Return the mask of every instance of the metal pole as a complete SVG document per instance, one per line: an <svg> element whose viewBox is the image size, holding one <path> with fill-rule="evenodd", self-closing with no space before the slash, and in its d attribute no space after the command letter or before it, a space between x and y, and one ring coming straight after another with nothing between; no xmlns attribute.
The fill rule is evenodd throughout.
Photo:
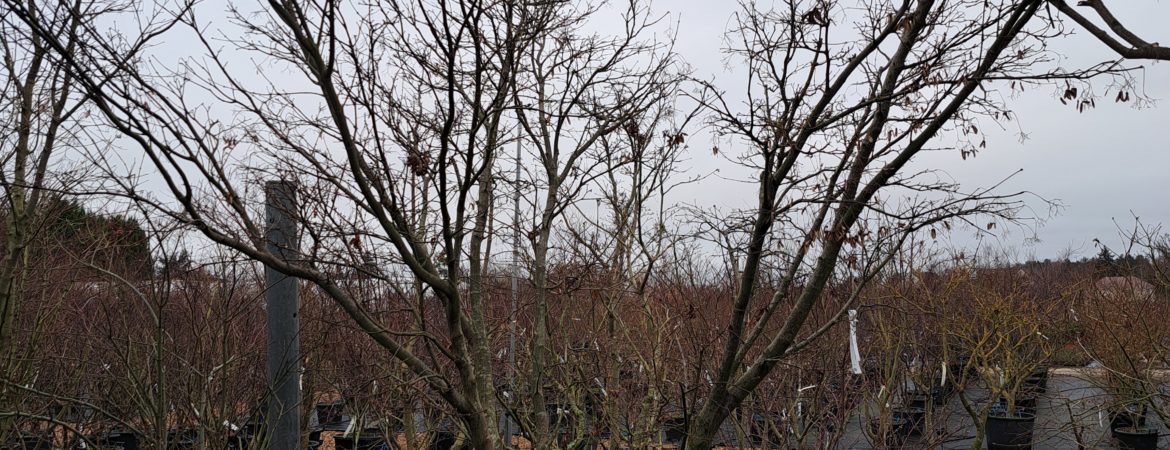
<svg viewBox="0 0 1170 450"><path fill-rule="evenodd" d="M520 202L521 144L518 136L516 143L515 178L513 198L514 202L512 261L510 319L509 344L509 357L508 388L511 395L515 396L515 361L517 324L516 319L518 293L520 230ZM505 415L505 441L507 447L511 447L513 433L512 424L512 418Z"/></svg>
<svg viewBox="0 0 1170 450"><path fill-rule="evenodd" d="M266 289L267 357L266 373L269 390L266 420L268 450L285 450L299 448L300 393L299 304L297 280L265 264ZM296 257L298 245L296 225L292 216L296 208L295 185L287 181L270 181L265 184L266 204L266 250L284 261L289 261Z"/></svg>

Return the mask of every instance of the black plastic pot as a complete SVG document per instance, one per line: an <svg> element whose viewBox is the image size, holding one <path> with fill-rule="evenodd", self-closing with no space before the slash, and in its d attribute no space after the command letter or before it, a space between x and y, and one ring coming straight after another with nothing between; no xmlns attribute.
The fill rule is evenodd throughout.
<svg viewBox="0 0 1170 450"><path fill-rule="evenodd" d="M242 436L238 435L233 435L228 438L228 442L227 447L228 450L244 450L248 448L250 441L247 437Z"/></svg>
<svg viewBox="0 0 1170 450"><path fill-rule="evenodd" d="M1032 448L1032 440L1035 423L1035 414L1022 412L1011 415L989 415L986 422L986 438L988 450L1026 450Z"/></svg>
<svg viewBox="0 0 1170 450"><path fill-rule="evenodd" d="M664 440L668 443L679 444L687 437L687 423L686 418L679 418L673 418L665 420L663 427Z"/></svg>
<svg viewBox="0 0 1170 450"><path fill-rule="evenodd" d="M934 402L931 396L925 394L913 393L906 396L906 405L911 408L919 408L925 410L932 408L934 406Z"/></svg>
<svg viewBox="0 0 1170 450"><path fill-rule="evenodd" d="M926 392L918 391L907 394L905 398L908 406L915 407L920 407L928 410L934 407L943 406L948 402L951 392L941 387L935 386Z"/></svg>
<svg viewBox="0 0 1170 450"><path fill-rule="evenodd" d="M335 448L338 450L388 450L389 446L379 432L371 432L368 434L364 433L356 439L354 437L334 436Z"/></svg>
<svg viewBox="0 0 1170 450"><path fill-rule="evenodd" d="M167 435L167 450L192 450L196 448L198 438L198 434L195 430L187 429L169 431Z"/></svg>
<svg viewBox="0 0 1170 450"><path fill-rule="evenodd" d="M102 446L116 447L120 447L124 450L139 450L139 437L133 433L114 431L104 437L98 440L98 444Z"/></svg>
<svg viewBox="0 0 1170 450"><path fill-rule="evenodd" d="M250 438L255 438L260 436L263 432L266 426L261 417L256 420L249 419L239 431L240 435Z"/></svg>
<svg viewBox="0 0 1170 450"><path fill-rule="evenodd" d="M1038 401L1038 397L1034 395L1027 395L1016 398L1016 406L1026 412L1035 414L1037 406Z"/></svg>
<svg viewBox="0 0 1170 450"><path fill-rule="evenodd" d="M936 386L931 389L930 394L931 399L934 406L944 406L948 401L954 391L952 385L948 384L945 386Z"/></svg>
<svg viewBox="0 0 1170 450"><path fill-rule="evenodd" d="M457 440L455 434L449 431L438 431L427 450L459 450L468 448L469 447L465 444L459 447L454 447Z"/></svg>
<svg viewBox="0 0 1170 450"><path fill-rule="evenodd" d="M1144 427L1124 427L1113 429L1113 437L1116 439L1119 450L1157 450L1158 440L1159 437L1156 429Z"/></svg>
<svg viewBox="0 0 1170 450"><path fill-rule="evenodd" d="M263 405L255 407L249 411L242 427L240 427L239 434L251 438L260 438L265 431L267 425L266 421L267 409L266 405Z"/></svg>
<svg viewBox="0 0 1170 450"><path fill-rule="evenodd" d="M780 434L782 430L786 429L783 417L778 414L768 414L754 413L752 419L749 439L754 447L778 447L783 440Z"/></svg>
<svg viewBox="0 0 1170 450"><path fill-rule="evenodd" d="M335 424L340 422L343 420L344 402L339 400L340 401L328 402L323 402L315 404L315 409L317 416L318 424L323 425Z"/></svg>
<svg viewBox="0 0 1170 450"><path fill-rule="evenodd" d="M935 407L940 407L947 403L951 396L955 394L955 386L948 382L947 385L941 386L937 386L933 389L930 389L930 394L935 403Z"/></svg>
<svg viewBox="0 0 1170 450"><path fill-rule="evenodd" d="M1028 391L1038 394L1042 394L1047 391L1048 377L1048 373L1047 369L1038 369L1024 379L1022 389L1027 392Z"/></svg>

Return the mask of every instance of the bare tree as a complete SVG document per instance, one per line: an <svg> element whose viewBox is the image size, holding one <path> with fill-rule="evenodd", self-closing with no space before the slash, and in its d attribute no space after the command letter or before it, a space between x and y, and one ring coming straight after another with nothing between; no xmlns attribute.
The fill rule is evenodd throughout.
<svg viewBox="0 0 1170 450"><path fill-rule="evenodd" d="M577 225L564 227L574 254L572 260L589 264L596 276L592 286L590 308L599 308L589 334L576 337L580 341L591 338L600 360L592 373L581 373L579 383L599 385L606 393L597 397L595 406L599 432L639 449L656 441L665 419L678 415L682 399L677 395L678 333L686 313L675 308L679 305L664 300L662 294L672 282L670 258L676 247L688 245L684 236L669 229L676 222L679 209L668 199L673 190L698 179L682 172L681 161L687 149L685 128L698 112L680 113L676 104L664 102L602 138L602 144L622 156L609 159L598 187L593 218L580 204L574 205L573 217Z"/></svg>
<svg viewBox="0 0 1170 450"><path fill-rule="evenodd" d="M640 429L653 429L675 381L688 425L687 449L708 449L721 426L779 366L829 333L863 289L914 232L936 233L963 224L983 229L1016 217L1020 195L983 188L966 191L937 171L912 171L909 164L925 150L954 150L969 158L984 148L980 125L1013 119L999 91L1044 82L1079 82L1098 75L1124 77L1125 68L1114 62L1072 71L1057 67L1045 43L1065 31L1039 11L1056 0L868 2L857 6L828 1L787 0L771 11L745 5L730 34L730 58L743 63L748 85L744 102L708 81L692 96L709 115L724 155L742 148L737 160L752 172L759 197L753 208L726 216L703 214L699 234L727 249L726 278L673 267L678 273L654 273L661 261L688 262L678 234L670 233L664 197L686 136L669 103L684 71L672 49L648 36L658 23L644 4L631 1L617 11L622 29L612 36L590 31L602 7L578 1L440 0L373 2L270 0L255 10L216 11L195 1L176 0L113 15L117 31L80 20L106 4L3 0L7 19L41 42L34 47L101 112L104 130L135 146L162 190L148 189L141 178L125 178L124 153L92 152L104 182L93 190L125 198L197 231L211 241L305 281L336 304L360 330L415 377L400 385L423 384L459 422L473 448L499 449L495 347L498 325L512 319L491 306L493 216L506 144L521 140L530 170L521 182L531 203L532 327L525 396L512 402L537 448L555 448L545 396L552 370L550 299L575 288L558 289L552 261L586 254L606 271L605 301L611 335L621 334L633 353L657 367L638 394L651 417ZM667 338L665 323L708 324L649 301L656 278L668 282L672 276L735 284L722 292L731 302L717 317L724 330L698 326L694 337ZM293 214L304 233L299 258L289 263L264 249L264 224L256 207L259 179L295 179L305 202ZM691 338L704 350L715 341L714 367L699 359L684 381L663 374L669 355ZM613 223L589 222L582 198L600 191ZM396 288L375 293L349 288L338 274L349 274ZM197 54L184 55L161 36L187 37ZM611 366L606 387L622 383L621 366ZM1123 56L1158 57L1153 43ZM643 307L642 326L619 315ZM63 33L61 16L79 24Z"/></svg>
<svg viewBox="0 0 1170 450"><path fill-rule="evenodd" d="M68 70L54 64L51 55L55 51L21 23L5 20L0 23L0 43L4 55L3 87L0 91L0 124L4 138L0 160L3 164L0 180L4 190L4 229L3 256L0 260L0 348L11 349L8 340L12 333L13 321L20 304L23 278L28 264L29 248L35 236L39 207L47 186L57 182L49 171L56 151L72 142L71 118L80 107L80 98L75 93L74 81ZM47 29L57 35L64 51L73 51L77 43L75 38L78 27L87 16L69 14L68 4L45 10L39 18Z"/></svg>
<svg viewBox="0 0 1170 450"><path fill-rule="evenodd" d="M648 123L647 117L664 115L663 106L677 91L682 79L675 54L651 38L658 21L643 2L630 1L621 12L622 32L612 37L578 31L596 11L596 6L586 4L584 13L569 7L556 10L553 14L560 23L557 33L543 34L523 56L524 63L515 92L515 107L524 142L533 149L532 159L539 164L532 176L534 214L532 228L528 232L531 248L531 276L534 289L533 322L528 376L529 408L534 414L530 421L536 448L550 448L544 379L549 337L548 288L548 260L555 227L565 212L600 181L628 165L644 162L655 129L640 129ZM672 139L681 131L663 130ZM625 140L610 137L618 134L629 137Z"/></svg>
<svg viewBox="0 0 1170 450"><path fill-rule="evenodd" d="M24 327L18 319L22 311L31 310L23 305L27 292L39 292L39 287L26 285L35 247L49 241L40 231L52 215L53 204L47 191L66 187L68 175L50 170L62 160L61 155L80 140L77 117L84 106L84 96L78 94L73 77L67 69L53 63L55 50L22 22L5 19L0 21L0 51L3 57L0 84L0 185L4 193L0 213L3 218L3 238L0 242L0 373L10 382L24 382L21 374L35 374L37 367L27 367L37 352L37 327ZM92 21L97 11L80 9L78 4L63 3L41 11L38 19L48 31L56 36L63 52L73 52L78 44L76 38L79 27ZM7 385L0 386L0 404L10 411L21 412L20 405L11 401L20 396ZM13 430L9 417L0 419L0 429ZM18 343L18 329L29 329L31 334ZM76 8L81 14L70 14L70 7ZM0 441L7 438L0 432Z"/></svg>
<svg viewBox="0 0 1170 450"><path fill-rule="evenodd" d="M687 449L708 449L720 425L766 378L779 363L806 346L842 315L804 332L806 322L833 277L842 274L863 281L873 275L850 270L856 261L845 250L864 247L891 256L909 232L951 226L978 214L1011 218L1019 203L1014 194L981 189L966 191L932 171L908 172L908 163L925 150L953 147L938 143L942 137L954 138L965 159L987 145L978 138L980 121L1011 121L1012 113L994 92L997 80L1024 82L1077 79L1123 71L1112 63L1080 70L1042 69L1051 58L1042 41L1060 34L1036 14L1044 2L909 1L848 6L830 1L789 1L767 10L744 4L729 35L731 57L743 64L747 78L746 99L741 102L710 83L705 93L717 132L747 149L738 160L754 171L760 199L744 220L742 258L722 350L709 392L691 422ZM763 298L755 295L762 265L773 240L792 240L792 251L779 254L780 289Z"/></svg>
<svg viewBox="0 0 1170 450"><path fill-rule="evenodd" d="M88 26L79 31L85 45L74 51L42 18L45 4L10 1L5 6L54 51L54 62L71 75L112 127L142 150L170 194L161 198L113 175L119 167L112 157L96 157L110 177L106 188L194 227L209 239L312 283L340 305L365 332L441 396L466 427L472 445L483 450L499 447L489 319L483 289L489 261L490 221L501 148L513 110L542 159L542 207L535 240L544 250L554 220L612 157L598 140L660 101L671 88L673 59L654 43L641 38L653 23L641 5L630 4L624 37L591 36L582 28L595 9L587 3L490 1L349 3L273 0L261 11L229 11L239 33L217 38L198 4L180 1L120 16L126 26L116 34ZM251 205L256 178L288 177L300 182L306 201L296 213L306 234L302 260L285 264L261 246L264 226ZM393 282L406 275L417 280L418 304L406 304L422 319L412 328L380 322L370 311L371 303L390 300L356 298L331 276L340 265ZM150 46L159 35L189 32L203 54L165 64ZM271 68L295 74L297 79L278 83L266 76ZM264 62L254 67L240 67L239 56L255 56ZM427 318L436 300L441 321Z"/></svg>

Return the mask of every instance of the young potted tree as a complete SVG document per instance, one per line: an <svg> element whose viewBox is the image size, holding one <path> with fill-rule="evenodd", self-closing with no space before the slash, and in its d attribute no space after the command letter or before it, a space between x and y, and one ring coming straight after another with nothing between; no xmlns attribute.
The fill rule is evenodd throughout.
<svg viewBox="0 0 1170 450"><path fill-rule="evenodd" d="M1148 423L1148 415L1151 410L1152 399L1157 393L1158 386L1150 380L1111 370L1102 376L1102 385L1109 394L1110 401L1107 405L1109 420L1110 435L1115 441L1119 449L1130 450L1156 450L1158 445L1158 430Z"/></svg>
<svg viewBox="0 0 1170 450"><path fill-rule="evenodd" d="M875 345L869 349L869 360L874 364L866 381L866 394L861 407L862 416L864 420L863 432L875 448L901 448L916 427L921 427L922 409L911 409L907 407L900 407L897 402L903 393L906 382L905 367L903 360L903 354L906 343L906 336L892 312L875 308L864 314L871 329L868 333Z"/></svg>
<svg viewBox="0 0 1170 450"><path fill-rule="evenodd" d="M1138 280L1115 283L1097 283L1084 291L1081 304L1083 331L1081 342L1088 354L1101 366L1092 379L1106 393L1102 406L1107 417L1110 434L1120 449L1156 449L1158 441L1158 432L1147 419L1152 412L1164 421L1168 418L1164 411L1158 371L1166 367L1165 342L1170 336L1170 326L1164 323L1164 315L1170 311L1163 300L1151 294L1133 289Z"/></svg>
<svg viewBox="0 0 1170 450"><path fill-rule="evenodd" d="M943 347L943 331L929 310L930 297L913 296L906 299L906 309L918 312L914 315L908 316L906 320L921 324L918 328L911 331L910 352L905 356L907 391L902 395L903 413L912 419L911 433L917 435L921 434L926 439L940 439L945 432L941 425L945 424L945 415L944 408L954 392L956 378L946 363L946 353Z"/></svg>
<svg viewBox="0 0 1170 450"><path fill-rule="evenodd" d="M1019 273L998 273L988 270L980 273L978 284L970 276L963 281L965 296L952 300L967 303L964 308L949 308L954 312L950 317L952 336L962 351L970 355L969 363L978 368L978 382L986 388L990 401L978 406L967 389L959 389L961 403L975 421L977 430L976 445L985 439L988 449L1031 449L1035 419L1035 386L1028 381L1045 363L1055 347L1045 333L1050 310L1061 302L1029 295Z"/></svg>

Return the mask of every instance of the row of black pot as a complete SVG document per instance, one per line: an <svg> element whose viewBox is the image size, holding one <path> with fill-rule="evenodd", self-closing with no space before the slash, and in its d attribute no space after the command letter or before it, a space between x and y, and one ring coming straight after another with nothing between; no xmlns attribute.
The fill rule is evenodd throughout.
<svg viewBox="0 0 1170 450"><path fill-rule="evenodd" d="M83 449L94 450L96 445L96 450L138 450L140 446L140 438L133 433L114 431L101 436L89 436L85 440L76 439L70 444L65 445L69 449ZM54 444L52 438L45 436L21 436L0 446L0 450L47 450L59 448L59 446ZM190 450L196 448L197 439L193 431L172 431L167 434L167 450ZM228 450L233 450L243 448L242 446L233 446L229 444Z"/></svg>
<svg viewBox="0 0 1170 450"><path fill-rule="evenodd" d="M354 436L335 435L333 438L334 448L338 450L388 450L390 447L383 436L382 431L378 429L368 429ZM308 446L309 450L316 450L322 445L323 441L320 430L310 433Z"/></svg>
<svg viewBox="0 0 1170 450"><path fill-rule="evenodd" d="M921 435L926 413L925 411L919 408L900 407L893 410L889 419L888 429L883 433L881 419L874 419L870 421L870 431L874 438L884 440L884 447L891 448L900 448L910 437Z"/></svg>
<svg viewBox="0 0 1170 450"><path fill-rule="evenodd" d="M992 407L986 423L986 441L988 450L1012 449L1017 450L1031 449L1038 396L1047 391L1048 371L1041 368L1025 379L1019 394L1010 407L1006 399L1001 398ZM893 409L888 432L887 445L895 447L901 445L908 437L922 435L927 411L936 406L944 405L953 391L948 385L937 383L928 393L913 393L906 396L906 405ZM1158 431L1145 425L1145 415L1141 408L1129 407L1119 411L1110 412L1110 430L1119 450L1157 450ZM874 435L879 435L880 421L874 420L869 424Z"/></svg>
<svg viewBox="0 0 1170 450"><path fill-rule="evenodd" d="M390 446L386 441L382 430L375 428L370 428L355 436L334 435L332 439L336 450L390 450ZM455 446L457 438L453 432L437 432L426 450L464 450L468 448L465 444L457 448ZM318 430L309 434L309 450L316 450L323 444L322 432Z"/></svg>
<svg viewBox="0 0 1170 450"><path fill-rule="evenodd" d="M1012 413L996 412L988 416L986 427L986 440L988 450L1011 449L1017 450L1031 449L1035 424L1035 413L1019 409ZM1111 435L1120 450L1157 450L1159 434L1155 428L1145 426L1144 416L1137 419L1126 417L1126 414L1113 414L1111 420Z"/></svg>
<svg viewBox="0 0 1170 450"><path fill-rule="evenodd" d="M335 448L339 450L380 450L389 448L379 430L367 430L366 434L358 438L342 436L334 436ZM107 435L90 439L96 442L99 450L137 450L141 448L139 438L136 434L121 432L112 432ZM197 439L190 431L176 432L172 431L168 437L168 450L192 450L197 448ZM24 438L19 445L0 447L0 450L48 450L52 447L49 441L38 438ZM241 450L249 447L252 436L241 433L230 438L226 450ZM309 449L317 449L321 444L320 430L310 434Z"/></svg>
<svg viewBox="0 0 1170 450"><path fill-rule="evenodd" d="M138 436L130 432L112 431L102 436L91 436L86 439L91 443L96 443L97 450L138 450L140 446L140 440ZM15 440L0 446L0 450L48 450L56 448L51 438L43 436L21 436ZM167 450L187 450L194 449L196 445L196 437L192 431L170 431L168 435ZM80 449L84 448L94 450L95 446L85 444L84 440L78 439L66 447L72 449ZM240 448L229 446L229 450Z"/></svg>
<svg viewBox="0 0 1170 450"><path fill-rule="evenodd" d="M922 435L925 431L927 413L937 407L944 406L954 391L949 384L933 383L934 387L927 392L914 392L907 394L904 398L904 404L892 409L890 419L888 433L884 438L888 447L900 447L908 438ZM871 434L880 437L882 424L880 419L870 420Z"/></svg>
<svg viewBox="0 0 1170 450"><path fill-rule="evenodd" d="M52 448L49 440L39 436L19 436L0 446L0 450L49 450Z"/></svg>
<svg viewBox="0 0 1170 450"><path fill-rule="evenodd" d="M1049 377L1047 369L1037 369L1024 379L1021 387L1024 392L1031 392L1038 395L1046 392L1048 384Z"/></svg>
<svg viewBox="0 0 1170 450"><path fill-rule="evenodd" d="M336 450L380 450L390 448L379 430L367 430L365 434L357 438L344 436L334 436ZM121 432L113 432L104 436L91 439L96 442L99 450L137 450L141 448L139 438L136 434ZM190 450L197 447L197 439L190 431L180 432L172 431L168 437L168 450ZM226 450L240 450L248 448L253 436L249 434L241 433L230 438ZM49 441L34 441L30 438L21 446L0 448L0 450L50 450ZM309 449L317 449L321 444L321 432L317 431L310 434Z"/></svg>
<svg viewBox="0 0 1170 450"><path fill-rule="evenodd" d="M1024 380L1020 395L1015 400L1015 406L1011 412L1002 398L998 404L994 406L988 418L986 430L989 450L1004 449L1030 449L1035 424L1036 402L1039 395L1047 391L1048 371L1040 368ZM1145 412L1141 407L1129 406L1109 412L1111 436L1121 450L1157 450L1158 434L1156 429L1146 426Z"/></svg>
<svg viewBox="0 0 1170 450"><path fill-rule="evenodd" d="M1031 449L1035 424L1036 410L1035 395L1017 399L1015 409L1009 413L1007 407L1002 401L993 406L986 425L986 437L988 450L1007 449ZM1111 436L1120 450L1157 450L1159 435L1156 429L1146 425L1146 416L1143 408L1132 406L1109 411Z"/></svg>
<svg viewBox="0 0 1170 450"><path fill-rule="evenodd" d="M260 433L264 421L263 408L258 408L251 417L228 441L227 450L239 450L248 448L250 442ZM106 435L93 439L101 449L118 450L138 450L140 446L140 440L138 436L130 432L113 431ZM318 403L315 407L320 424L328 425L340 423L343 419L344 401ZM168 433L168 450L183 450L194 449L197 445L197 435L191 430L175 430ZM338 447L339 449L350 448L359 448L358 443L351 443L352 439L342 438L343 443L338 445L349 445L349 447ZM310 439L310 447L314 449L313 442L319 445L319 431L317 440ZM367 445L361 449L378 448ZM363 442L370 441L371 437L362 440ZM31 449L36 447L27 447Z"/></svg>
<svg viewBox="0 0 1170 450"><path fill-rule="evenodd" d="M341 423L344 419L344 414L345 402L341 400L329 402L320 402L315 405L315 410L317 417L318 424L323 425L329 425Z"/></svg>
<svg viewBox="0 0 1170 450"><path fill-rule="evenodd" d="M141 441L138 435L124 431L113 431L105 435L92 438L101 450L137 450L141 448ZM198 433L193 429L169 430L167 437L167 450L192 450L198 447ZM246 447L246 441L244 437L234 436L229 440L228 450L238 450Z"/></svg>

